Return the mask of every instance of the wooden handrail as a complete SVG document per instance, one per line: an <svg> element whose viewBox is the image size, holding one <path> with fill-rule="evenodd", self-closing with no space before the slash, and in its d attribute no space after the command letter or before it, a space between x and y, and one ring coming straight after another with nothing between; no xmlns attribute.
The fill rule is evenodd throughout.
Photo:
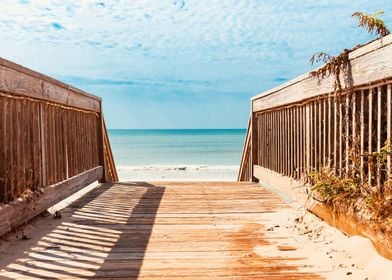
<svg viewBox="0 0 392 280"><path fill-rule="evenodd" d="M257 168L257 175L255 179L262 179L263 174L267 177L271 175L270 171L291 178L300 182L309 182L308 173L325 167L335 170L336 174L341 176L357 172L363 180L368 180L367 184L380 186L392 172L392 157L388 154L386 164L375 164L374 153L379 152L386 141L392 137L392 34L358 48L349 54L350 64L350 82L345 91L336 96L333 91L334 83L333 75L319 81L308 73L273 89L267 91L252 98L251 102L252 136L250 140L251 152L251 169ZM238 179L242 178L246 164L244 152Z"/></svg>
<svg viewBox="0 0 392 280"><path fill-rule="evenodd" d="M104 154L106 165L106 169L105 169L107 181L115 182L119 182L118 174L115 166L114 159L109 139L105 121L103 118L104 147Z"/></svg>
<svg viewBox="0 0 392 280"><path fill-rule="evenodd" d="M237 181L250 181L251 179L250 172L249 172L251 168L250 161L249 161L251 149L250 150L251 136L251 129L252 131L251 122L251 118L249 118L246 135L245 137L242 155L241 160Z"/></svg>
<svg viewBox="0 0 392 280"><path fill-rule="evenodd" d="M103 116L101 98L95 96L39 73L4 59L0 58L0 218L0 235L40 213L48 207L65 198L86 185L98 180L103 182L118 181L118 177Z"/></svg>

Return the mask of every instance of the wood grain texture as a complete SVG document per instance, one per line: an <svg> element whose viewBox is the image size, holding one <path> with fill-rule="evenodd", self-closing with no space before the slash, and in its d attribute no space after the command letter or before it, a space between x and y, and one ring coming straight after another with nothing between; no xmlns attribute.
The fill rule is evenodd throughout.
<svg viewBox="0 0 392 280"><path fill-rule="evenodd" d="M43 219L41 231L33 234L30 241L13 246L14 255L7 255L0 252L0 277L15 279L36 279L48 277L59 279L248 279L322 279L323 272L319 272L317 267L310 266L308 257L295 252L298 245L289 232L285 234L268 230L277 223L274 219L274 215L281 211L295 211L272 193L254 183L204 182L151 182L149 183L127 183L105 184L95 189L78 200L62 211L63 220ZM282 248L290 248L291 254L282 254Z"/></svg>
<svg viewBox="0 0 392 280"><path fill-rule="evenodd" d="M0 58L0 91L7 93L26 96L39 99L53 102L78 108L100 112L100 108L99 104L101 100L100 98L69 85L32 70L2 58Z"/></svg>
<svg viewBox="0 0 392 280"><path fill-rule="evenodd" d="M251 135L251 118L249 118L248 124L247 131L244 142L242 155L241 160L240 168L238 174L237 181L251 181L251 177L250 170L252 167L250 163L250 153L251 149L250 145Z"/></svg>

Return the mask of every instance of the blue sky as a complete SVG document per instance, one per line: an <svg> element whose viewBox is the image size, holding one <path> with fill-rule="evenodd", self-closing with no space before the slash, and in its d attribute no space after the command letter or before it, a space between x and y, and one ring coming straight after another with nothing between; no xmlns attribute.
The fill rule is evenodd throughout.
<svg viewBox="0 0 392 280"><path fill-rule="evenodd" d="M109 128L246 128L249 111L249 98L254 95L284 82L310 70L309 57L320 50L334 55L344 49L372 39L364 30L359 29L351 14L356 11L373 12L380 9L385 10L384 21L392 27L392 1L320 0L316 1L268 0L138 0L128 1L118 0L82 1L60 0L22 0L18 1L0 0L0 56L54 77L104 98L105 117Z"/></svg>

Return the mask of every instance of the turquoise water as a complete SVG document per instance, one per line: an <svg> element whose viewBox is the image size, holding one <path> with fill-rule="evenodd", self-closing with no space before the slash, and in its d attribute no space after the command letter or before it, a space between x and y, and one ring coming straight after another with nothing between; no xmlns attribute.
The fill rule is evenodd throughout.
<svg viewBox="0 0 392 280"><path fill-rule="evenodd" d="M110 129L109 135L112 148L117 166L128 167L157 166L177 168L196 166L201 166L205 167L212 166L239 166L246 129L172 129L168 130L164 129L144 130L124 130Z"/></svg>

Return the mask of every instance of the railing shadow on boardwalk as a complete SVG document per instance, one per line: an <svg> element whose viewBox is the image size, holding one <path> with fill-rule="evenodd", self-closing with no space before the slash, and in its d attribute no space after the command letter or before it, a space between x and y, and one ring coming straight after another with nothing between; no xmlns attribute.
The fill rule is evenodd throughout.
<svg viewBox="0 0 392 280"><path fill-rule="evenodd" d="M160 202L165 191L163 187L140 182L134 183L104 184L88 193L70 205L64 212L62 219L50 226L46 226L44 230L39 230L31 233L33 244L27 246L27 240L25 248L16 248L14 252L9 252L10 257L0 261L0 279L37 279L98 278L125 277L129 279L137 279L141 268ZM38 226L43 221L36 221ZM21 240L17 242L25 242Z"/></svg>

